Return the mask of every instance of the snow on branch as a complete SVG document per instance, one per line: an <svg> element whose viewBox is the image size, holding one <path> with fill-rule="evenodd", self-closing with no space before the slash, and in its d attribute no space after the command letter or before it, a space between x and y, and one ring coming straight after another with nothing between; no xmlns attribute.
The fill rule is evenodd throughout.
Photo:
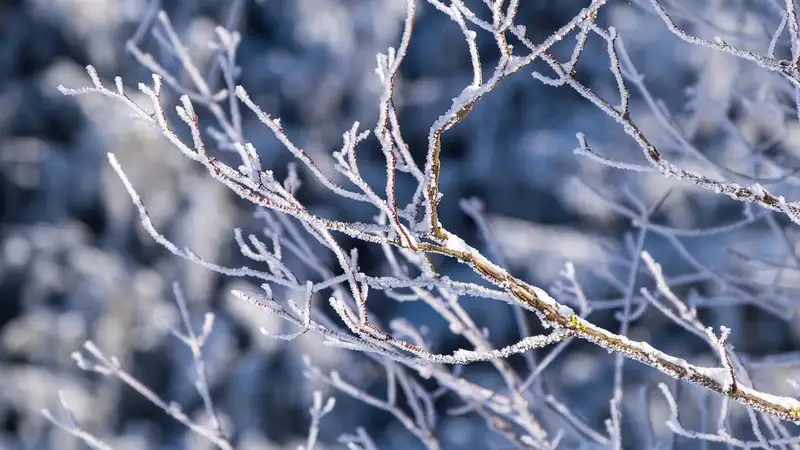
<svg viewBox="0 0 800 450"><path fill-rule="evenodd" d="M595 0L538 45L515 20L519 2L485 1L489 11L475 12L462 0L428 2L454 22L465 39L473 77L428 129L424 169L417 166L401 130L395 100L399 70L410 48L417 14L416 1L408 0L399 46L378 55L376 73L381 85L377 124L372 133L386 162L385 190L376 190L359 171L358 146L371 134L359 131L359 122L342 132L343 146L331 156L340 179L349 182L345 188L289 136L278 118L264 111L236 81L237 68L234 59L240 36L221 27L215 43L227 88L216 93L202 76L164 13L157 15L166 43L188 73L192 86L187 88L132 40L128 47L136 58L153 72L153 84L137 86L148 103L143 107L127 95L121 79L116 76L113 89L106 88L93 66L86 68L92 86L74 89L58 86L63 95L99 94L116 100L157 131L182 154L203 166L208 175L254 206L266 226L263 236L234 230L234 240L241 254L262 269L222 267L178 246L154 227L143 201L112 152L107 157L136 208L142 226L155 241L174 254L220 274L258 280L263 292L232 291L234 296L292 325L290 333L262 331L266 336L289 341L311 333L321 336L326 345L360 351L384 366L390 386L384 400L357 387L336 371L325 372L306 360L306 376L390 414L428 448L440 449L432 413L433 396L413 380L412 374L433 379L484 417L496 432L515 444L532 448L553 448L560 438L548 435L526 393L543 369L572 341L582 340L686 382L692 383L763 413L800 424L800 401L755 390L729 340L732 330L721 326L719 336L699 322L696 311L678 297L660 266L643 248L647 232L667 236L675 247L675 235L699 236L744 226L763 216L753 214L735 224L706 230L679 231L649 222L650 212L635 213L619 205L613 206L640 231L623 297L620 332L611 332L588 319L594 307L583 291L572 263L562 272L569 286L549 292L514 275L497 248L475 202L460 205L475 220L492 254L491 259L440 221L443 134L465 121L475 106L505 79L540 60L556 75L532 74L548 86L570 88L611 118L639 148L647 163L626 163L603 155L579 132L576 152L610 168L673 178L786 215L793 222L800 225L800 206L758 184L712 178L670 162L634 120L629 83L656 109L617 29L598 26L597 17L609 1ZM171 330L192 352L198 388L205 409L214 418L212 429L202 428L180 409L146 388L90 341L84 347L92 362L78 352L73 356L81 368L117 378L192 430L224 448L232 448L214 412L201 351L213 323L210 317L199 333L192 330L181 291L174 289L186 331ZM311 210L297 195L302 188L293 165L284 181L263 165L256 146L244 139L242 106L263 125L313 181L340 200L342 209L352 202L369 205L375 215L373 223L337 221ZM720 359L720 367L703 367L628 337L629 324L651 305L671 320L707 342ZM466 346L449 354L437 353L429 336L403 317L390 322L387 330L368 308L371 291L382 291L391 299L422 302L446 322L449 332L463 338ZM735 48L721 40L705 41L683 32L656 0L650 2L671 33L689 43L708 47L751 61L800 87L799 27L792 0L780 30L787 25L792 38L792 61L783 61ZM503 301L515 307L519 341L498 348L459 302L461 296ZM597 37L605 44L614 100L608 100L577 78L576 71L589 39ZM551 396L541 408L556 412L574 429L598 443L621 447L621 361L605 437L563 410ZM359 254L342 243L341 235L379 247L388 262L390 274L373 275L359 265ZM507 389L507 396L465 379L447 365L461 365L487 361ZM677 405L666 387L661 386L672 413L670 425L677 434L744 447L745 441L684 430L678 420ZM311 410L312 422L305 448L312 449L318 438L320 420L334 408L332 399L324 405L318 392ZM164 84L181 95L174 109L190 137L182 140L168 117L162 92ZM500 53L495 66L487 70L478 45L478 32L490 32ZM454 280L440 273L442 255L472 270L478 281ZM406 177L418 182L409 205L398 205L397 177ZM550 50L573 33L576 41L565 63L559 61ZM524 353L530 373L527 380L514 371L507 360ZM642 260L657 291L636 290ZM534 313L548 334L535 335L527 324L523 311ZM82 435L77 423L58 425L97 449L104 447ZM204 130L195 106L207 109L218 123ZM214 152L231 150L242 164L228 165ZM673 123L669 129L675 139L698 157ZM552 353L538 362L531 356L534 350L553 346ZM347 437L348 442L368 447L370 439L362 434ZM298 297L282 300L273 295L272 285ZM322 262L321 251L331 257L335 270ZM325 314L319 303L326 300L333 313ZM398 405L398 388L408 404ZM774 439L775 446L794 442ZM209 136L217 145L207 146Z"/></svg>

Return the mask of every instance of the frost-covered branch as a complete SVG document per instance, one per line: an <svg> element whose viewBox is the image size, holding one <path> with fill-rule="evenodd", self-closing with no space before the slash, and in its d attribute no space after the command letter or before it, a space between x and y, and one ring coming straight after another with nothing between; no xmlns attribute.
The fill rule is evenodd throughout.
<svg viewBox="0 0 800 450"><path fill-rule="evenodd" d="M695 310L672 289L677 285L707 281L756 305L762 298L752 289L758 281L733 280L703 265L679 238L717 235L765 221L775 228L773 210L800 224L800 207L762 186L763 179L722 168L720 180L682 167L648 137L633 116L635 96L639 94L657 122L686 154L717 169L721 168L700 152L651 94L616 28L600 26L606 0L595 0L537 45L516 20L520 1L484 1L487 11L478 11L462 1L427 1L456 25L466 41L472 78L427 132L424 169L417 164L401 129L397 101L401 65L410 50L418 13L416 0L406 0L404 20L398 46L378 55L376 72L380 88L374 136L386 165L382 190L360 170L359 146L371 136L356 122L342 133L341 147L330 155L331 172L274 116L239 84L235 56L241 36L217 27L214 47L225 88L215 93L163 11L148 18L160 24L160 41L186 72L189 86L139 48L141 36L138 32L127 48L152 74L152 85L138 84L145 103L128 94L119 76L106 88L93 66L86 66L91 86L75 89L58 86L63 95L100 94L118 101L221 184L256 208L255 218L265 227L261 232L233 231L236 248L253 266L227 267L204 259L192 250L178 245L154 225L143 199L112 152L107 156L148 234L171 253L218 273L258 282L262 289L232 289L232 295L289 325L290 332L261 330L265 336L291 342L308 334L318 335L326 346L359 351L385 372L388 386L384 399L348 382L338 371L321 369L306 360L307 376L390 415L429 449L440 449L434 402L438 398L414 377L433 379L444 395L454 395L459 401L458 413L476 412L494 432L515 445L527 448L556 448L564 435L548 432L549 419L556 417L565 428L600 446L623 448L624 371L626 360L635 360L673 378L697 385L748 407L754 429L760 430L756 411L800 424L800 401L755 390L742 360L729 343L731 328L721 327L719 336L699 321ZM606 156L580 132L576 152L610 168L679 179L704 189L767 208L729 224L690 230L655 223L653 217L670 194L662 195L651 209L629 191L624 192L633 209L596 193L607 208L628 220L637 231L628 241L628 256L613 261L624 268L625 279L606 278L616 297L604 303L588 298L572 262L562 271L562 280L549 292L516 274L498 246L477 202L461 202L462 209L475 221L488 252L476 248L441 222L438 210L442 197L442 135L465 121L480 101L511 76L539 61L544 62L556 75L532 74L547 86L570 88L613 120L637 145L647 163L629 163ZM605 434L591 428L546 389L538 377L571 343L582 340L616 353L611 400ZM117 378L195 432L224 448L233 448L216 413L201 352L213 322L209 317L198 334L192 329L181 291L174 289L186 331L171 330L193 353L197 392L213 424L209 430L141 383L89 341L84 348L97 362L74 355L81 368ZM707 343L720 360L720 367L702 367L630 337L632 324L651 307ZM416 302L430 309L467 348L444 352L420 326L403 317L383 323L368 306L376 291L397 302ZM656 0L652 4L669 29L687 42L734 54L784 76L798 86L797 16L791 0L781 30L787 26L792 39L792 64L735 48L722 41L703 41L680 30ZM481 298L493 306L513 306L516 342L498 346L461 303L463 297ZM576 74L590 39L601 38L608 58L613 101L606 99ZM301 173L346 208L351 204L368 207L374 221L339 220L301 200ZM254 118L294 161L283 180L263 164L261 150L245 137L247 114ZM644 248L650 235L662 238L695 273L669 278ZM305 449L313 449L319 438L319 422L334 406L315 394ZM386 260L386 271L376 276L350 244L354 240L373 245ZM451 366L486 363L499 386L490 388L467 378ZM676 401L667 394L675 433L747 447L747 441L687 431L679 425ZM487 71L477 36L488 31L500 52L495 66ZM472 279L452 279L443 273L442 256L471 270ZM592 313L614 308L619 325L615 332L596 324ZM370 437L362 432L342 439L351 448L373 448ZM408 204L400 205L399 178L417 182ZM165 86L181 95L173 109L182 123L177 127L170 119ZM563 63L553 55L571 34L576 38ZM57 425L96 447L74 422ZM196 107L205 109L217 123L203 128ZM518 355L525 359L524 374L508 361ZM545 332L535 330L525 313L535 314ZM637 289L648 274L656 290ZM792 443L788 440L763 438L759 442ZM791 310L780 298L781 311ZM774 284L762 292L776 292Z"/></svg>

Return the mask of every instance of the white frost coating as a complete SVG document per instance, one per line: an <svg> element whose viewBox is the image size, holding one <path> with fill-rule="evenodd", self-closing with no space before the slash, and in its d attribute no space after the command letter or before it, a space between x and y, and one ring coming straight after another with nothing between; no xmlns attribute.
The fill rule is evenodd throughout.
<svg viewBox="0 0 800 450"><path fill-rule="evenodd" d="M574 310L571 308L565 305L559 305L558 310L559 315L566 317L569 317L575 314Z"/></svg>
<svg viewBox="0 0 800 450"><path fill-rule="evenodd" d="M656 349L646 342L635 341L625 338L624 340L628 346L637 348L641 351L652 356L651 360L656 358L670 363L676 366L683 368L687 373L691 371L691 365L686 360L666 354ZM664 368L658 367L663 370Z"/></svg>
<svg viewBox="0 0 800 450"><path fill-rule="evenodd" d="M474 102L478 96L484 93L481 88L473 85L468 85L470 86L465 87L461 93L456 97L452 99L452 106L450 111L456 111L469 104Z"/></svg>
<svg viewBox="0 0 800 450"><path fill-rule="evenodd" d="M449 331L454 334L459 335L463 333L464 332L464 328L462 324L454 322L450 322L449 327Z"/></svg>
<svg viewBox="0 0 800 450"><path fill-rule="evenodd" d="M694 373L708 378L717 383L726 391L731 388L732 382L729 371L721 367L708 367L694 366L690 364L684 359L672 356L659 351L646 342L641 342L631 341L626 339L626 343L631 347L637 348L643 352L654 357L684 369L688 373ZM771 401L776 401L773 399L783 399L783 397L778 397L767 394L758 394L761 398ZM785 399L796 407L800 406L800 401L792 399ZM748 392L753 392L755 397L757 392L747 389ZM746 389L741 386L737 386L737 389ZM666 368L658 366L662 370Z"/></svg>
<svg viewBox="0 0 800 450"><path fill-rule="evenodd" d="M719 384L724 387L725 392L731 388L731 381L730 373L726 369L718 367L695 367L696 372L713 380Z"/></svg>
<svg viewBox="0 0 800 450"><path fill-rule="evenodd" d="M764 187L757 183L751 186L750 187L750 192L756 197L760 199L764 197L765 196L765 192Z"/></svg>
<svg viewBox="0 0 800 450"><path fill-rule="evenodd" d="M430 129L431 133L429 137L434 135L437 130L442 130L447 122L456 117L457 112L464 107L474 103L478 98L486 94L493 86L488 83L480 87L470 85L463 89L461 93L456 97L452 99L452 104L449 110L440 116L432 125ZM429 164L432 153L433 152L429 152Z"/></svg>
<svg viewBox="0 0 800 450"><path fill-rule="evenodd" d="M544 290L540 288L535 286L531 286L538 298L549 306L559 308L559 312L562 312L562 308L564 308L563 311L569 311L563 314L567 315L575 313L568 307L560 305Z"/></svg>
<svg viewBox="0 0 800 450"><path fill-rule="evenodd" d="M788 410L800 410L800 400L789 397L779 396L757 391L742 385L738 385L737 389L749 396L761 399L768 403L771 403L785 408Z"/></svg>
<svg viewBox="0 0 800 450"><path fill-rule="evenodd" d="M649 354L653 354L658 351L648 343L644 342L630 341L629 344L633 347L637 347L645 353ZM684 361L677 358L668 357L664 359L669 359L672 363L680 365Z"/></svg>
<svg viewBox="0 0 800 450"><path fill-rule="evenodd" d="M467 252L471 251L471 247L462 239L456 235L448 232L448 237L445 243L445 247L449 249L461 252Z"/></svg>

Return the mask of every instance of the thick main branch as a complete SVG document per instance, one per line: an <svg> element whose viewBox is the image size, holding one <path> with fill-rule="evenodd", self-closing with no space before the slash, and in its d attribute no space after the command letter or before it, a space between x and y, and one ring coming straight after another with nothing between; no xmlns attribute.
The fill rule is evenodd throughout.
<svg viewBox="0 0 800 450"><path fill-rule="evenodd" d="M544 324L569 331L574 336L591 342L607 350L618 353L656 369L673 378L690 382L722 394L731 399L758 410L800 424L800 401L792 398L776 396L745 387L738 383L729 383L730 375L724 368L710 368L693 365L682 359L674 357L654 348L646 342L639 342L611 332L592 323L573 313L570 308L558 303L544 291L520 280L490 261L478 251L464 243L461 239L451 235L446 243L454 245L424 245L420 250L448 255L469 266L487 280L504 289L517 301L535 310Z"/></svg>

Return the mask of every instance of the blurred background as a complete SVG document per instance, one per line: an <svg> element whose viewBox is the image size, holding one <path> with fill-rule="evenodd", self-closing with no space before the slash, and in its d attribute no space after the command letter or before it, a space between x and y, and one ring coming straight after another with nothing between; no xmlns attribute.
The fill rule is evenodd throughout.
<svg viewBox="0 0 800 450"><path fill-rule="evenodd" d="M70 356L89 338L162 397L182 404L187 412L202 414L202 403L194 390L190 351L167 331L178 322L171 285L179 281L198 324L207 310L218 315L207 351L212 393L241 449L293 449L305 441L313 390L337 397L336 413L323 419L321 440L335 449L337 436L364 427L381 449L421 449L419 442L390 416L303 376L303 354L324 370L338 369L351 383L379 396L386 377L362 355L321 346L318 338L308 335L289 343L262 336L259 327L288 333L286 324L231 297L230 289L258 288L251 280L225 277L170 255L144 231L127 194L105 158L113 151L143 199L158 231L209 260L232 268L247 264L233 238L233 228L259 229L253 210L114 100L97 95L65 98L55 88L90 86L84 66L92 63L108 86L118 74L130 91L152 77L125 48L155 4L148 0L0 0L0 449L80 449L83 444L47 422L40 410L58 411L60 390L82 425L117 449L210 449L165 413L117 381L79 370ZM646 164L640 151L616 123L567 87L547 87L524 71L510 78L478 104L465 122L444 135L441 222L468 242L489 251L474 221L460 208L460 199L479 200L497 255L515 275L552 291L560 301L565 263L572 262L587 296L596 307L589 319L615 331L629 272L646 287L654 283L635 263L641 245L659 261L676 290L708 326L731 326L731 341L746 361L754 387L792 396L790 380L798 376L798 229L785 218L655 174L618 170L573 152L580 131L598 153L631 163ZM288 135L326 168L355 120L374 128L380 87L375 72L375 55L398 43L406 7L402 0L162 0L161 5L198 66L213 73L211 42L217 24L243 34L236 61L241 67L239 81L263 110L280 118ZM666 157L678 165L720 178L760 183L791 200L797 198L800 136L792 88L781 78L747 62L679 41L646 3L610 2L597 19L601 26L615 25L652 98L632 86L632 116ZM418 161L424 158L429 127L472 78L466 43L458 26L425 2L419 1L415 34L399 80L397 104L405 137ZM720 37L765 55L784 6L783 1L674 1L664 5L687 30L703 37ZM543 374L543 381L576 415L604 434L615 359L592 346L575 342ZM669 444L676 448L702 448L702 442L676 437L665 425L669 412L655 385L668 379L631 361L625 367L624 442L635 448ZM635 288L632 299L637 315L628 334L696 364L717 365L716 355L705 344L649 306ZM404 317L423 327L437 351L452 352L462 344L431 311L417 304L395 302L376 293L369 306L380 318ZM570 20L587 2L575 0L526 0L516 17L536 43ZM443 403L440 436L444 448L504 448L476 415L449 416ZM577 78L616 105L618 96L603 39L592 35L578 66ZM499 346L518 339L512 311L491 300L464 299L464 306ZM341 201L306 176L300 197L317 214L341 220L369 220L375 210ZM720 397L670 383L678 391L686 428L716 432L707 412L720 409ZM285 176L291 156L251 114L244 113L244 129L266 166ZM384 159L374 138L359 147L361 172L376 186L384 185ZM182 67L145 28L140 47L178 75ZM359 247L361 267L379 273L386 263L379 250L343 239L346 248ZM652 220L663 227L640 238L629 214L637 215L637 204L653 209ZM754 438L747 414L732 407L730 426L744 439ZM477 31L486 71L498 57L491 34ZM745 220L747 224L699 236L676 231L725 226ZM452 279L476 280L467 270L441 262ZM552 51L561 59L571 54L573 35ZM776 57L787 57L789 44L785 33L776 40ZM167 89L164 105L176 105L177 97ZM670 132L667 124L683 131L683 141ZM566 439L560 448L578 448L577 441ZM480 364L468 375L481 382ZM405 183L399 192L413 192L414 185ZM551 77L546 65L531 66ZM465 2L480 11L481 1Z"/></svg>

